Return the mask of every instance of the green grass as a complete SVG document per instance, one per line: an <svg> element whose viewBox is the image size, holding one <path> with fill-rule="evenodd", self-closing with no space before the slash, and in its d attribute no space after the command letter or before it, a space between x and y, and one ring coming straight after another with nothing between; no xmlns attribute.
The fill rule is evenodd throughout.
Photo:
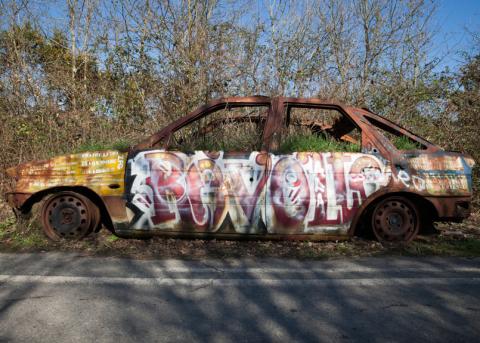
<svg viewBox="0 0 480 343"><path fill-rule="evenodd" d="M47 239L46 239L41 231L37 230L32 230L29 232L22 232L16 231L11 235L13 247L20 248L40 248L45 247L48 243Z"/></svg>
<svg viewBox="0 0 480 343"><path fill-rule="evenodd" d="M16 221L15 218L11 217L0 223L0 241L8 241L9 246L14 249L35 249L42 248L48 245L48 241L40 230L32 223L26 223L25 227L19 228L23 225L19 225Z"/></svg>
<svg viewBox="0 0 480 343"><path fill-rule="evenodd" d="M421 145L420 144L409 139L408 137L404 136L398 136L400 137L396 137L393 139L393 143L398 150L412 150L421 149Z"/></svg>
<svg viewBox="0 0 480 343"><path fill-rule="evenodd" d="M131 143L125 140L120 140L113 142L109 143L95 142L87 142L81 145L74 151L78 153L83 152L93 151L110 150L127 150L131 145Z"/></svg>
<svg viewBox="0 0 480 343"><path fill-rule="evenodd" d="M10 228L15 224L15 220L13 217L7 219L3 222L0 223L0 240L6 236L7 236L8 233Z"/></svg>
<svg viewBox="0 0 480 343"><path fill-rule="evenodd" d="M161 251L169 256L181 256L190 258L192 253L191 249L204 252L196 256L236 256L264 256L287 257L314 259L343 256L394 256L398 255L407 256L439 256L480 257L480 236L459 239L448 236L438 235L420 238L404 246L389 246L383 247L377 242L356 238L349 241L331 242L252 241L217 241L158 239L150 241L147 246L143 240L124 240L104 230L99 233L81 241L69 241L53 242L47 239L39 226L38 218L34 216L28 219L23 219L17 223L15 217L11 216L0 222L0 251L19 252L44 250L51 251L84 251L101 254L107 253L118 254L132 253L141 256L153 256ZM207 250L206 244L210 245Z"/></svg>
<svg viewBox="0 0 480 343"><path fill-rule="evenodd" d="M359 145L345 142L338 141L331 139L318 135L297 135L288 137L281 145L279 151L283 153L312 151L319 152L358 152L361 150Z"/></svg>
<svg viewBox="0 0 480 343"><path fill-rule="evenodd" d="M184 138L182 143L179 145L174 143L171 147L172 150L189 151L230 151L228 152L237 151L250 151L257 150L260 145L259 141L252 141L251 137L247 134L240 134L237 132L233 132L229 137L213 137L207 136L191 138Z"/></svg>
<svg viewBox="0 0 480 343"><path fill-rule="evenodd" d="M429 243L418 241L411 242L409 245L404 248L404 252L409 255L420 256L451 256L474 257L480 257L480 239L449 240L445 239L440 239L433 243Z"/></svg>
<svg viewBox="0 0 480 343"><path fill-rule="evenodd" d="M111 234L113 235L108 236L107 239L108 242L114 242L120 239L119 238L119 237L115 235Z"/></svg>

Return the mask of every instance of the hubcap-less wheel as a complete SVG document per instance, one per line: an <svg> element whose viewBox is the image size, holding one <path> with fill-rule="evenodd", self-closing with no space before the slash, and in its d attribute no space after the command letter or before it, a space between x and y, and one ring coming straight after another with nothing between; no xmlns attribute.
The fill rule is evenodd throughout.
<svg viewBox="0 0 480 343"><path fill-rule="evenodd" d="M374 233L378 240L382 242L389 242L393 243L404 242L409 242L418 234L419 226L418 213L416 207L407 199L400 197L391 197L380 202L375 208L372 217L372 225Z"/></svg>
<svg viewBox="0 0 480 343"><path fill-rule="evenodd" d="M50 239L57 240L62 238L71 239L80 239L87 235L99 225L99 212L97 207L87 198L79 194L72 192L61 192L49 198L44 204L42 208L42 219L44 232Z"/></svg>

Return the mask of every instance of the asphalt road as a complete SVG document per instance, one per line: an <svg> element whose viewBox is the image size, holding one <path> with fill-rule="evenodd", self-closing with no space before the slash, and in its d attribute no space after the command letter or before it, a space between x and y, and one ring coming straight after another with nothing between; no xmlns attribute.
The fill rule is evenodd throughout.
<svg viewBox="0 0 480 343"><path fill-rule="evenodd" d="M40 254L0 254L0 341L39 341L52 342L99 341L103 342L158 341L213 342L286 342L303 341L340 342L478 342L480 338L480 259L428 258L369 258L325 261L267 260L184 261L176 260L144 261L112 258L86 257L76 254L44 253Z"/></svg>

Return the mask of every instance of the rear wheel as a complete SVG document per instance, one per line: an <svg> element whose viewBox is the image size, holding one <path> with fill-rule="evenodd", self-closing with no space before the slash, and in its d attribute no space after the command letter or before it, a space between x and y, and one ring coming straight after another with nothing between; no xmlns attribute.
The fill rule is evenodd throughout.
<svg viewBox="0 0 480 343"><path fill-rule="evenodd" d="M414 239L419 230L419 224L420 222L417 208L411 201L403 197L389 197L377 204L372 213L372 224L373 232L378 240L385 243L407 243Z"/></svg>
<svg viewBox="0 0 480 343"><path fill-rule="evenodd" d="M65 191L53 195L46 200L42 207L42 218L43 230L48 237L53 240L58 240L63 238L68 239L81 239L98 227L100 220L100 213L98 207L90 200L86 197L75 192Z"/></svg>

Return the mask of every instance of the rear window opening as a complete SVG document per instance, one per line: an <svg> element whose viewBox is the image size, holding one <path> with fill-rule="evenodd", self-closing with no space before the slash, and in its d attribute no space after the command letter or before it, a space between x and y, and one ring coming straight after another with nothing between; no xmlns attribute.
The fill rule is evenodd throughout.
<svg viewBox="0 0 480 343"><path fill-rule="evenodd" d="M172 150L177 150L187 152L192 152L197 150L208 151L242 152L257 151L261 150L264 125L269 111L269 106L255 106L233 107L225 107L209 114L181 128L173 133L168 148Z"/></svg>
<svg viewBox="0 0 480 343"><path fill-rule="evenodd" d="M364 116L368 121L368 122L379 130L397 149L401 151L418 150L424 150L428 147L425 145L413 135L407 135L401 132L394 127L385 124L379 121L372 117L366 115Z"/></svg>
<svg viewBox="0 0 480 343"><path fill-rule="evenodd" d="M361 148L361 144L337 140L322 133L318 133L314 134L297 134L287 137L281 144L278 150L280 153L303 152L313 151L318 152L359 152Z"/></svg>
<svg viewBox="0 0 480 343"><path fill-rule="evenodd" d="M305 152L309 151L322 152L361 152L361 132L349 118L336 109L309 107L304 107L300 106L288 106L286 109L286 124L281 136L281 141L279 142L277 152L282 153Z"/></svg>

